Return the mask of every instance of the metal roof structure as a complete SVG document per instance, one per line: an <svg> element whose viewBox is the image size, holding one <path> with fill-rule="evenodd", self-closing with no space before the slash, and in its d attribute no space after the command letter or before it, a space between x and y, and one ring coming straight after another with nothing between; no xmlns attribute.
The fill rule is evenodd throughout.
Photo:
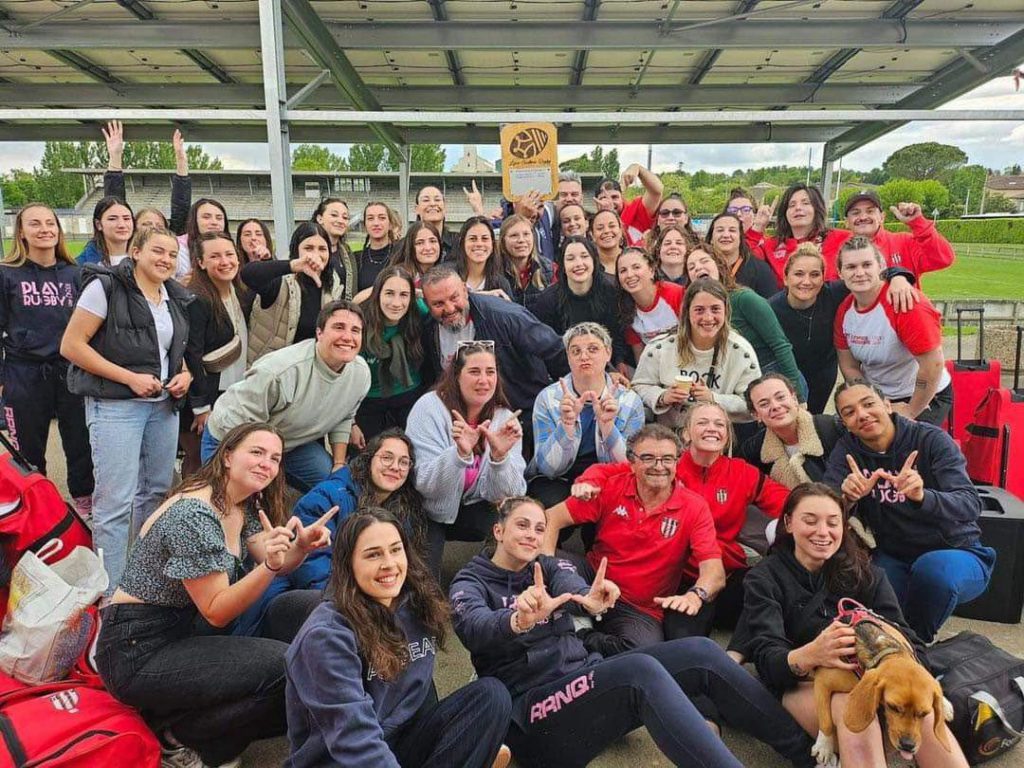
<svg viewBox="0 0 1024 768"><path fill-rule="evenodd" d="M131 137L166 139L172 123L181 124L191 141L267 141L278 185L286 181L290 142L382 141L404 154L414 142L495 143L499 123L537 117L557 122L562 143L739 143L773 141L823 142L827 169L832 161L912 119L1024 119L1024 111L935 114L929 111L1024 62L1024 9L1018 0L481 0L0 0L0 102L0 141L98 138L98 123L111 117L131 121Z"/></svg>

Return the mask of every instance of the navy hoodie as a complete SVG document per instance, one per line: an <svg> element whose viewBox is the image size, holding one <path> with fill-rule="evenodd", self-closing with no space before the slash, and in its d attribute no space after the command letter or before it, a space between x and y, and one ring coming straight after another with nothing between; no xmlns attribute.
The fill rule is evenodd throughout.
<svg viewBox="0 0 1024 768"><path fill-rule="evenodd" d="M927 552L943 549L966 549L979 545L981 502L978 492L967 475L965 459L949 435L938 427L892 414L896 433L887 451L879 453L869 448L849 432L842 435L829 457L824 482L838 490L850 471L845 456L850 453L862 470L869 473L881 467L897 475L910 453L916 449L919 453L915 466L924 481L924 499L919 503L908 500L894 489L889 481L880 479L869 496L862 498L854 508L856 514L873 530L880 551L906 562L911 562Z"/></svg>
<svg viewBox="0 0 1024 768"><path fill-rule="evenodd" d="M528 632L518 635L512 632L510 621L516 597L534 584L534 570L532 565L517 572L500 568L483 553L475 557L455 575L450 588L454 629L462 643L470 652L473 665L480 677L491 676L500 679L515 700L535 687L547 684L574 671L601 662L603 657L588 652L575 634L572 613L581 613L582 609L574 603L567 603L544 622L539 623ZM568 560L540 555L540 561L548 593L555 597L565 593L586 594L590 587ZM519 712L518 701L513 712Z"/></svg>
<svg viewBox="0 0 1024 768"><path fill-rule="evenodd" d="M364 664L354 631L330 600L315 607L286 652L286 709L290 757L285 762L285 768L321 768L325 766L373 766L377 768L401 768L385 740L409 723L433 691L432 681L436 652L436 641L403 600L395 615L396 622L407 638L411 661L396 681L386 682Z"/></svg>
<svg viewBox="0 0 1024 768"><path fill-rule="evenodd" d="M60 343L81 291L82 281L81 267L58 260L54 266L44 267L27 260L20 266L0 265L0 328L5 359L20 359L36 362L50 362L58 359Z"/></svg>

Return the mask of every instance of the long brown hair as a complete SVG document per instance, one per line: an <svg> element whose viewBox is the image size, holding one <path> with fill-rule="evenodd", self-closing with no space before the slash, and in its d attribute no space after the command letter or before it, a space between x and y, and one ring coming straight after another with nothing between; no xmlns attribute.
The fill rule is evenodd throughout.
<svg viewBox="0 0 1024 768"><path fill-rule="evenodd" d="M208 486L211 488L211 505L220 513L224 513L226 506L227 470L225 459L227 455L237 449L248 436L256 432L268 432L277 436L284 445L283 437L277 428L267 423L255 422L240 425L230 430L218 446L213 456L196 472L183 480L167 494L169 498L177 494L199 490ZM273 525L282 525L286 517L285 494L285 472L282 464L277 475L263 491L248 499L248 503L263 511Z"/></svg>
<svg viewBox="0 0 1024 768"><path fill-rule="evenodd" d="M680 364L688 364L693 362L694 356L690 346L692 337L692 329L689 317L690 306L698 293L706 293L721 301L724 305L725 320L722 328L719 332L715 344L716 353L721 365L727 352L731 318L731 310L727 291L719 281L708 278L699 278L687 287L681 307L677 337L677 354Z"/></svg>
<svg viewBox="0 0 1024 768"><path fill-rule="evenodd" d="M787 240L794 237L787 215L790 200L798 191L803 191L807 194L812 206L814 214L809 240L822 239L828 234L827 219L827 206L820 191L816 186L812 186L802 183L795 183L787 188L783 193L777 207L778 212L776 226L777 239L779 243L783 243Z"/></svg>
<svg viewBox="0 0 1024 768"><path fill-rule="evenodd" d="M400 521L390 512L377 506L357 511L340 525L334 544L331 573L326 592L355 634L361 659L385 681L394 681L410 663L408 644L409 640L397 624L394 611L365 594L357 584L352 565L359 537L370 526L379 523L393 525L400 536L407 559L407 572L397 601L406 601L414 614L434 637L437 647L443 649L447 635L450 610L447 600L416 550L409 545L409 538Z"/></svg>
<svg viewBox="0 0 1024 768"><path fill-rule="evenodd" d="M448 411L456 410L465 415L467 409L459 384L459 378L465 366L469 355L481 353L489 354L495 361L497 367L497 358L493 348L469 343L459 348L453 358L451 363L439 379L435 387L435 392ZM480 423L492 419L497 408L509 408L502 382L502 373L499 368L494 396L483 406L477 422Z"/></svg>
<svg viewBox="0 0 1024 768"><path fill-rule="evenodd" d="M360 305L364 312L363 350L380 359L384 350L383 338L386 322L380 304L382 291L385 283L392 278L399 278L407 283L410 291L410 302L406 313L398 323L398 333L402 336L408 360L413 368L418 368L423 361L424 354L421 339L421 321L418 313L415 283L413 277L403 266L389 265L381 270L374 282L370 297ZM391 383L391 372L387 365L379 365L378 372L381 384L388 385L383 391L388 391Z"/></svg>
<svg viewBox="0 0 1024 768"><path fill-rule="evenodd" d="M735 291L739 286L730 268L726 263L723 257L713 249L709 251L698 247L690 251L684 259L684 265L687 278L687 285L690 282L688 274L690 255L694 253L707 253L713 260L718 270L719 274L718 280L728 293Z"/></svg>
<svg viewBox="0 0 1024 768"><path fill-rule="evenodd" d="M868 551L849 525L849 517L837 492L821 482L808 482L796 486L790 493L783 508L773 547L793 551L794 547L793 535L786 527L786 523L791 521L798 505L805 499L816 497L828 498L841 511L843 522L843 536L838 550L823 566L822 571L827 589L836 596L848 596L870 587L875 579Z"/></svg>
<svg viewBox="0 0 1024 768"><path fill-rule="evenodd" d="M54 248L55 259L73 265L77 263L68 252L63 229L59 218L54 210L44 203L36 202L31 202L22 207L16 216L13 231L13 245L11 251L3 258L2 263L6 265L15 267L23 265L28 258L29 249L22 233L23 227L23 218L26 211L32 208L41 208L47 210L53 215L57 225L57 241Z"/></svg>
<svg viewBox="0 0 1024 768"><path fill-rule="evenodd" d="M236 249L236 255L240 267L231 283L237 297L241 297L245 292L245 288L240 278L240 270L243 260L235 242L227 232L209 232L200 234L195 247L190 249L191 257L191 277L189 283L189 290L204 301L209 304L215 324L223 328L232 328L232 322L220 292L206 271L200 264L205 254L205 243L222 239Z"/></svg>
<svg viewBox="0 0 1024 768"><path fill-rule="evenodd" d="M415 257L415 239L417 234L424 229L428 230L435 235L438 242L438 259L433 266L442 263L442 249L443 243L441 234L433 225L417 220L409 228L402 242L401 250L392 254L391 264L404 267L411 275L418 276L424 274L426 270L422 269L418 264Z"/></svg>
<svg viewBox="0 0 1024 768"><path fill-rule="evenodd" d="M638 309L635 299L622 285L618 283L617 294L617 313L618 319L624 329L630 327L636 318ZM659 263L657 255L637 246L626 246L617 256L615 262L615 277L618 282L618 269L620 260L627 255L639 255L650 267L652 271L652 282L657 296L659 277ZM595 281L598 276L595 269ZM599 260L596 268L600 267Z"/></svg>
<svg viewBox="0 0 1024 768"><path fill-rule="evenodd" d="M422 556L426 551L426 521L422 503L422 496L416 489L412 477L412 470L415 465L415 451L413 443L400 427L393 427L380 432L368 441L366 446L350 463L351 477L361 490L357 503L358 508L377 506L385 509L393 514L411 535L412 543ZM372 480L371 464L386 440L399 440L405 445L411 462L410 472L402 487L391 493L385 501L374 504L377 488Z"/></svg>
<svg viewBox="0 0 1024 768"><path fill-rule="evenodd" d="M536 233L533 223L526 217L520 214L513 214L505 219L501 224L496 242L495 250L500 259L500 263L510 281L515 289L520 290L525 287L520 285L519 271L515 264L509 251L504 244L508 231L514 226L525 223L529 228L532 244L531 253L528 259L534 269L529 282L536 288L541 289L546 288L547 284L537 248L537 240Z"/></svg>

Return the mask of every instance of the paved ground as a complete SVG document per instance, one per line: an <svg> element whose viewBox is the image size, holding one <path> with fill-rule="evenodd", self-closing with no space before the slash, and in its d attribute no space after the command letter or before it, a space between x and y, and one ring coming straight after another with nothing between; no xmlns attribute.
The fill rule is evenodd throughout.
<svg viewBox="0 0 1024 768"><path fill-rule="evenodd" d="M638 768L649 766L668 766L669 762L662 756L644 729L640 729L610 748L590 765L596 768ZM986 635L994 642L1011 653L1024 657L1024 624L1006 625L953 618L941 632L943 638L967 629ZM469 681L473 672L467 653L453 636L449 649L439 657L435 678L440 694L444 695ZM742 734L726 730L723 738L742 764L751 768L781 768L787 764L759 742ZM243 768L268 768L281 765L288 753L284 738L256 742L243 756ZM479 547L469 544L449 544L445 552L444 579L447 584L456 570L473 556ZM65 492L64 461L60 452L58 432L53 428L48 456L51 473L61 490ZM992 768L1014 768L1024 764L1024 747L1018 746L1015 750L986 764ZM946 338L946 355L955 354L955 339ZM723 634L714 638L724 645L727 639ZM891 766L903 765L897 756ZM346 766L343 768L374 768L370 766Z"/></svg>

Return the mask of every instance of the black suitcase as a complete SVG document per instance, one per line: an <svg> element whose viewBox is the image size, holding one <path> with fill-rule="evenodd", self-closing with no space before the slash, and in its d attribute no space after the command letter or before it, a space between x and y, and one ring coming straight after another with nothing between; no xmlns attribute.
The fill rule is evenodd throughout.
<svg viewBox="0 0 1024 768"><path fill-rule="evenodd" d="M1004 489L992 486L978 485L983 508L979 521L982 543L997 550L997 558L989 586L985 593L976 599L956 607L955 614L965 618L1013 624L1019 623L1024 605L1024 501Z"/></svg>

